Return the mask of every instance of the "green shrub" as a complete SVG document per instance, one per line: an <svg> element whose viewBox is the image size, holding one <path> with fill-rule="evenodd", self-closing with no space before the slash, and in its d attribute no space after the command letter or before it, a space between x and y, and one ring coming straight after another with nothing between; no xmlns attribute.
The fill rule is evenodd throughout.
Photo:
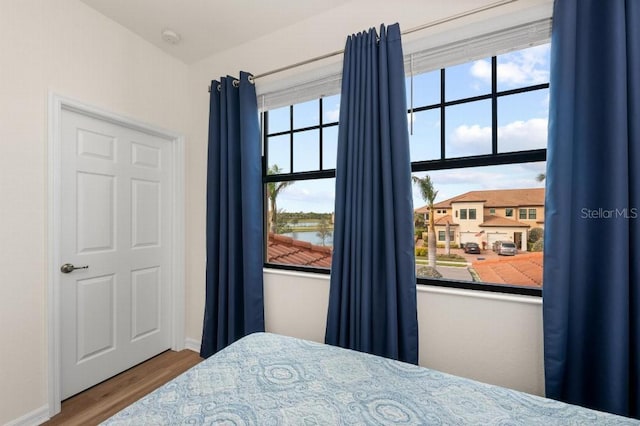
<svg viewBox="0 0 640 426"><path fill-rule="evenodd" d="M531 251L534 252L542 252L543 250L544 242L544 238L541 238L533 244L531 248Z"/></svg>
<svg viewBox="0 0 640 426"><path fill-rule="evenodd" d="M544 232L542 228L537 227L530 230L528 236L528 242L530 243L534 243L540 240L543 236Z"/></svg>
<svg viewBox="0 0 640 426"><path fill-rule="evenodd" d="M415 250L415 255L419 257L426 257L428 253L428 248L426 247L416 247Z"/></svg>
<svg viewBox="0 0 640 426"><path fill-rule="evenodd" d="M457 243L453 242L450 243L450 247L451 249L455 249L459 248L459 245ZM437 243L437 248L445 248L445 243Z"/></svg>

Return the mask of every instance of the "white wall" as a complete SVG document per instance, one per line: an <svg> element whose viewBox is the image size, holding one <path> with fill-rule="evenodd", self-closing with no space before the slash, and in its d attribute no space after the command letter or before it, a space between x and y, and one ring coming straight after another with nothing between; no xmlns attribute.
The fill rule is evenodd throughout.
<svg viewBox="0 0 640 426"><path fill-rule="evenodd" d="M423 286L418 286L417 300L418 306L420 365L457 375L538 395L544 395L542 335L542 314L540 298ZM265 314L267 331L320 342L324 342L329 291L329 277L275 270L265 270Z"/></svg>
<svg viewBox="0 0 640 426"><path fill-rule="evenodd" d="M108 19L76 0L0 0L0 424L15 421L43 408L47 403L47 337L46 332L47 280L47 101L50 90L98 107L164 128L188 135L187 67Z"/></svg>
<svg viewBox="0 0 640 426"><path fill-rule="evenodd" d="M208 86L213 78L246 70L256 74L343 48L346 35L383 23L399 22L404 30L478 6L477 0L403 0L402 5L384 0L351 0L344 5L188 67L171 58L137 36L75 0L0 0L0 424L26 418L47 404L46 278L47 254L47 96L50 91L186 135L186 338L200 341L204 294L206 145L208 122ZM531 305L438 294L426 299L419 293L420 320L430 324L422 327L422 362L449 371L459 371L467 375L482 374L498 379L507 364L504 384L515 383L514 387L540 389L540 363L534 348L540 348L539 311ZM267 326L272 330L321 341L324 331L326 277L305 279L302 287L297 279L266 273ZM404 37L406 47L438 45L550 14L551 0L521 0L502 8ZM316 65L258 80L259 91L313 75ZM468 335L482 336L484 332L497 345L472 345ZM447 348L468 353L467 343L474 348L466 358L449 353ZM523 323L518 329L508 327L507 323ZM519 356L526 351L532 358ZM482 321L476 315L486 315Z"/></svg>

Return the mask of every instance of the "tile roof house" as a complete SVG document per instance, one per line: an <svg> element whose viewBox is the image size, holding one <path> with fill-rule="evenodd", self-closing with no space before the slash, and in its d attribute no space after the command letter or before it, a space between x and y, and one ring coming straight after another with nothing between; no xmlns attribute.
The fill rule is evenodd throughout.
<svg viewBox="0 0 640 426"><path fill-rule="evenodd" d="M494 241L507 240L515 242L520 250L526 251L528 234L530 229L544 227L544 188L471 191L435 204L434 206L436 234L439 242L445 242L445 227L448 222L452 236L451 241L459 244L469 242L476 242L484 248L491 248ZM430 207L426 205L415 210L416 213L421 213L428 217Z"/></svg>
<svg viewBox="0 0 640 426"><path fill-rule="evenodd" d="M472 262L472 266L482 282L487 282L501 284L517 285L533 287L542 287L543 269L543 253L538 252L534 253L528 253L511 258L489 259Z"/></svg>
<svg viewBox="0 0 640 426"><path fill-rule="evenodd" d="M332 248L323 246L314 245L308 242L293 239L287 236L271 233L268 236L267 261L271 263L324 268L331 268Z"/></svg>

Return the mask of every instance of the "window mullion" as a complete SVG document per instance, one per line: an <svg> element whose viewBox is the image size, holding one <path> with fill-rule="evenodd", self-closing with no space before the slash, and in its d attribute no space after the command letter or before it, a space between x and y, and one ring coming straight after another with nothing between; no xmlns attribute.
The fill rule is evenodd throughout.
<svg viewBox="0 0 640 426"><path fill-rule="evenodd" d="M492 95L491 99L492 105L492 154L498 154L498 112L497 110L498 106L497 93L497 57L493 56L491 60L491 91Z"/></svg>

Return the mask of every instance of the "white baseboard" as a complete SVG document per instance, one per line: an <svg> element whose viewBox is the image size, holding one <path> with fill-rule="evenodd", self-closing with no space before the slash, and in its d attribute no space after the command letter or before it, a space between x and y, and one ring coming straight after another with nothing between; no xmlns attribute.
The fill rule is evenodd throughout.
<svg viewBox="0 0 640 426"><path fill-rule="evenodd" d="M199 340L194 339L190 338L186 338L185 341L185 348L198 353L200 352L201 345L201 341Z"/></svg>
<svg viewBox="0 0 640 426"><path fill-rule="evenodd" d="M49 409L48 405L45 405L24 415L5 424L5 426L34 426L39 425L50 419L49 418Z"/></svg>

